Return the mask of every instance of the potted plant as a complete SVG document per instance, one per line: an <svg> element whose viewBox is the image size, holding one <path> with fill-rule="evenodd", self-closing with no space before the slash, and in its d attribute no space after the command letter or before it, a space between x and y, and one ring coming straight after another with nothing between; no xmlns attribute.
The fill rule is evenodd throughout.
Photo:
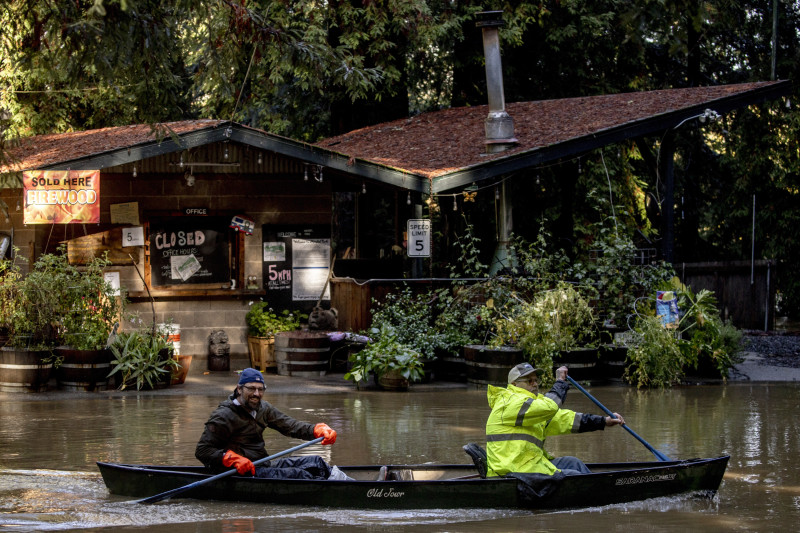
<svg viewBox="0 0 800 533"><path fill-rule="evenodd" d="M274 335L279 332L296 330L300 328L301 320L308 319L307 315L285 309L278 314L266 301L259 301L251 304L250 308L245 317L248 329L248 348L252 367L266 372L267 368L275 368L277 364L274 354Z"/></svg>
<svg viewBox="0 0 800 533"><path fill-rule="evenodd" d="M56 376L60 388L83 390L106 390L112 355L108 345L119 324L120 315L125 305L125 299L117 295L116 290L104 279L103 270L110 264L106 256L93 258L85 267L80 268L69 264L67 256L63 253L53 259L53 264L63 278L63 290L60 295L62 304L60 321L62 345L55 350L63 359Z"/></svg>
<svg viewBox="0 0 800 533"><path fill-rule="evenodd" d="M422 375L422 365L420 361L420 353L406 345L398 342L396 331L390 325L383 325L380 330L373 329L373 340L363 349L350 355L350 370L345 374L344 378L355 382L357 386L368 379L371 373L375 374L376 383L382 388L389 390L404 390L408 388L411 382L419 380Z"/></svg>
<svg viewBox="0 0 800 533"><path fill-rule="evenodd" d="M438 319L442 302L440 291L428 291L415 294L409 287L405 287L400 292L388 294L381 303L373 300L371 330L381 332L386 325L392 332L397 343L404 345L419 353L424 370L419 379L430 379L434 363L440 355L448 351L445 343L448 339L445 335L446 331L452 335L448 340L453 341L454 324Z"/></svg>
<svg viewBox="0 0 800 533"><path fill-rule="evenodd" d="M140 327L128 332L123 332L118 335L110 347L113 357L111 362L112 368L107 377L116 377L120 390L133 387L138 390L160 388L169 386L173 373L178 371L178 361L172 357L172 344L166 331L159 329L154 323L146 327ZM136 323L136 317L132 320Z"/></svg>
<svg viewBox="0 0 800 533"><path fill-rule="evenodd" d="M23 275L18 264L8 259L0 259L0 326L7 336L6 345L0 349L0 382L4 383L1 389L9 391L37 392L47 390L52 369L58 366L59 360L53 351L57 338L60 301L58 297L61 279L49 268L51 256L44 256L43 260L37 262L27 275Z"/></svg>

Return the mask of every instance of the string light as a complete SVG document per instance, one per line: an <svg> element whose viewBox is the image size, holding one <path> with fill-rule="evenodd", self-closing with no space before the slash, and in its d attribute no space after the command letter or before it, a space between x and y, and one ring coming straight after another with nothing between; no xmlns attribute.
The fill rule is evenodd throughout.
<svg viewBox="0 0 800 533"><path fill-rule="evenodd" d="M537 172L536 179L536 185L540 185L540 176Z"/></svg>
<svg viewBox="0 0 800 533"><path fill-rule="evenodd" d="M259 152L257 161L258 165L261 165L263 163L262 154Z"/></svg>
<svg viewBox="0 0 800 533"><path fill-rule="evenodd" d="M362 182L362 188L361 192L362 194L366 194L367 190L366 189L365 182Z"/></svg>
<svg viewBox="0 0 800 533"><path fill-rule="evenodd" d="M308 182L308 166L309 165L305 164L304 171L304 181Z"/></svg>
<svg viewBox="0 0 800 533"><path fill-rule="evenodd" d="M184 167L184 163L183 154L182 152L180 155L179 167L182 168Z"/></svg>
<svg viewBox="0 0 800 533"><path fill-rule="evenodd" d="M495 190L495 199L498 200L500 199L500 192L498 187L496 185Z"/></svg>
<svg viewBox="0 0 800 533"><path fill-rule="evenodd" d="M408 192L407 201L407 205L411 205L411 198L410 191Z"/></svg>
<svg viewBox="0 0 800 533"><path fill-rule="evenodd" d="M227 144L226 144L224 149L224 153L223 156L226 161L229 157L229 153Z"/></svg>
<svg viewBox="0 0 800 533"><path fill-rule="evenodd" d="M132 175L135 179L137 176L137 171L136 164L134 164L133 167Z"/></svg>
<svg viewBox="0 0 800 533"><path fill-rule="evenodd" d="M456 197L457 196L453 195L453 211L457 211L457 204Z"/></svg>

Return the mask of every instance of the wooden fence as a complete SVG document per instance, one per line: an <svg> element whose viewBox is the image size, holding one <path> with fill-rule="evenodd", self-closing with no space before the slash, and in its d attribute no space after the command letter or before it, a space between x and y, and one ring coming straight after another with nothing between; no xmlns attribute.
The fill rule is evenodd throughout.
<svg viewBox="0 0 800 533"><path fill-rule="evenodd" d="M761 260L752 264L747 261L695 263L679 263L674 266L682 282L690 286L695 294L705 288L714 292L722 318L731 321L738 328L756 330L774 330L775 320L774 311L777 268L775 262ZM388 293L400 290L405 284L415 290L425 290L432 287L447 286L447 282L427 279L384 279L358 280L351 278L333 278L331 282L331 306L338 310L340 330L358 332L366 329L371 323L370 308L373 300L382 301Z"/></svg>
<svg viewBox="0 0 800 533"><path fill-rule="evenodd" d="M715 293L722 318L729 319L737 328L767 331L775 328L775 303L777 270L775 261L762 260L753 262L745 261L714 262L700 263L679 263L674 266L683 283L689 285L695 293L707 288Z"/></svg>

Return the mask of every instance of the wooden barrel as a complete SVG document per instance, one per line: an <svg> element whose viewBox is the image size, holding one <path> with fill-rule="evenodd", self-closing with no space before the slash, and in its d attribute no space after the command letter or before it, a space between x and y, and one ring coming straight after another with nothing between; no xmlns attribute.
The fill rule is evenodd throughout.
<svg viewBox="0 0 800 533"><path fill-rule="evenodd" d="M597 348L579 348L571 350L561 351L554 359L554 369L563 365L568 366L568 375L577 381L592 381L596 382L605 380L605 375L603 367L599 362L599 352Z"/></svg>
<svg viewBox="0 0 800 533"><path fill-rule="evenodd" d="M435 363L435 376L438 381L445 381L458 382L462 383L467 381L466 362L464 357L447 355L438 357Z"/></svg>
<svg viewBox="0 0 800 533"><path fill-rule="evenodd" d="M522 349L504 346L500 347L491 347L484 345L466 345L464 349L464 357L466 366L467 382L480 387L490 384L498 386L506 386L507 382L509 371L517 364L525 361Z"/></svg>
<svg viewBox="0 0 800 533"><path fill-rule="evenodd" d="M52 354L48 351L33 351L4 347L0 349L0 392L43 392L47 390L51 372L53 367L52 362L45 363L41 362Z"/></svg>
<svg viewBox="0 0 800 533"><path fill-rule="evenodd" d="M330 338L324 333L301 331L278 332L275 336L274 350L277 367L277 374L282 375L304 377L315 377L324 376L329 368L330 356Z"/></svg>
<svg viewBox="0 0 800 533"><path fill-rule="evenodd" d="M59 389L78 391L101 391L108 390L110 378L108 376L112 368L111 362L114 357L109 349L93 350L80 350L67 347L58 347L55 354L63 359L55 372L56 379Z"/></svg>
<svg viewBox="0 0 800 533"><path fill-rule="evenodd" d="M391 370L376 376L376 383L381 388L388 391L406 391L409 389L410 383L398 370Z"/></svg>
<svg viewBox="0 0 800 533"><path fill-rule="evenodd" d="M599 364L602 368L605 379L610 380L622 379L626 366L628 348L626 346L610 345L604 345L600 353Z"/></svg>

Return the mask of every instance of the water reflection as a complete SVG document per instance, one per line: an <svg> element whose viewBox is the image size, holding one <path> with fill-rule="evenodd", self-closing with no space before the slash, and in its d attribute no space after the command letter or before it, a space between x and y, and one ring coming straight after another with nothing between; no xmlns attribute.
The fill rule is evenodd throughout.
<svg viewBox="0 0 800 533"><path fill-rule="evenodd" d="M658 450L673 458L706 457L731 454L731 460L718 498L711 501L686 497L668 498L604 508L552 513L501 510L373 512L318 509L311 501L305 506L269 506L176 500L145 507L108 494L93 463L98 460L162 464L195 464L194 448L208 414L221 400L216 397L145 396L103 397L45 401L5 394L0 401L0 528L14 530L68 530L109 527L121 530L216 532L338 529L373 531L391 526L410 531L502 531L560 530L568 513L570 527L608 531L651 529L656 519L659 530L725 531L793 529L800 518L800 475L794 465L800 446L800 422L794 415L800 399L800 387L792 384L766 385L730 384L726 386L686 387L665 391L639 391L622 387L597 387L590 390L605 406L622 413L632 428ZM327 423L340 432L335 447L310 446L299 453L320 454L335 464L470 462L460 447L467 442L484 442L484 424L489 412L484 391L452 390L441 393L389 393L365 391L334 395L276 395L267 399L296 418ZM547 448L552 454L574 454L590 462L655 459L649 451L621 428L611 428L606 431L548 439ZM596 413L598 408L575 391L571 391L566 406L579 411ZM275 453L300 442L272 433L267 437L268 449Z"/></svg>

